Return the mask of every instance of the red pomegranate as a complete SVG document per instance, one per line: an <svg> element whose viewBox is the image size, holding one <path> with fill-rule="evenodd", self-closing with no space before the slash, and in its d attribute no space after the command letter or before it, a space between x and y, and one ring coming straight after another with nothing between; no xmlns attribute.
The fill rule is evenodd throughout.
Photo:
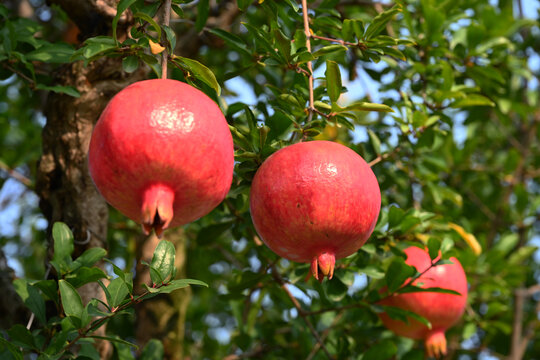
<svg viewBox="0 0 540 360"><path fill-rule="evenodd" d="M252 219L258 233L269 248L279 255L293 261L311 263L311 273L321 282L326 275L331 280L334 270L335 260L348 256L358 250L366 241L374 229L380 209L381 197L377 180L368 164L354 151L337 143L326 141L314 141L294 144L278 151L269 157L258 170L253 181L250 196L250 207Z"/></svg>
<svg viewBox="0 0 540 360"><path fill-rule="evenodd" d="M399 320L392 319L385 313L379 314L383 324L398 335L414 339L424 339L427 354L431 357L439 357L446 354L447 349L445 335L445 331L459 321L464 312L467 299L467 281L465 273L460 263L456 258L451 257L452 264L438 265L430 269L412 283L423 288L436 287L453 290L461 294L461 296L453 294L426 292L408 293L395 295L382 300L380 304L396 307L416 313L430 321L432 328L430 329L425 325L416 320L409 318L407 324ZM422 273L431 266L431 260L427 251L413 246L406 249L407 258L406 263L416 268L418 272Z"/></svg>
<svg viewBox="0 0 540 360"><path fill-rule="evenodd" d="M107 201L125 215L142 225L147 235L153 228L159 237L164 229L193 221L208 213L224 199L231 185L234 163L232 137L224 116L217 105L207 96L196 88L175 80L158 79L137 82L125 88L112 99L103 112L94 129L89 148L89 172L96 186Z"/></svg>

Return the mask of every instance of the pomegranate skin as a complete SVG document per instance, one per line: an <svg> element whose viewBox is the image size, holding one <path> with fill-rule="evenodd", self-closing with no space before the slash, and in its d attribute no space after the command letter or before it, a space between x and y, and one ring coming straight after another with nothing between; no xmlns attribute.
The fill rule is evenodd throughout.
<svg viewBox="0 0 540 360"><path fill-rule="evenodd" d="M179 81L163 79L157 79L137 82L120 91L109 103L101 115L94 129L89 147L89 169L91 177L102 196L114 207L131 219L142 224L146 234L154 229L158 236L166 228L185 224L206 215L224 199L231 185L234 165L234 153L232 137L224 116L217 105L200 90Z"/></svg>
<svg viewBox="0 0 540 360"><path fill-rule="evenodd" d="M340 144L328 141L312 141L291 145L272 154L259 168L253 180L250 196L250 211L255 228L267 246L279 255L292 261L311 263L312 274L321 282L325 276L332 278L335 260L351 255L363 245L372 233L377 221L381 204L381 197L378 182L370 167L356 152Z"/></svg>
<svg viewBox="0 0 540 360"><path fill-rule="evenodd" d="M396 307L413 312L427 319L432 325L431 329L416 320L409 318L407 324L402 321L392 319L385 313L378 314L384 325L398 335L414 339L424 339L428 356L433 357L439 357L446 354L446 341L444 332L459 321L464 312L467 299L468 289L466 275L460 263L456 258L451 257L452 264L440 265L432 268L417 279L412 283L423 288L436 287L454 290L462 295L449 294L432 292L424 292L400 294L384 299L380 303L384 305ZM423 272L431 266L431 260L427 250L412 246L404 250L407 255L406 263L416 268L418 272Z"/></svg>

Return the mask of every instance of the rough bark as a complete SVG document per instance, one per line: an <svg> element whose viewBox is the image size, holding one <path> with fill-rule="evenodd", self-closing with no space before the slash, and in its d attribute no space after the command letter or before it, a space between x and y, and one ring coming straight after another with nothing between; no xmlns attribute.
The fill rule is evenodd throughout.
<svg viewBox="0 0 540 360"><path fill-rule="evenodd" d="M172 360L183 360L183 347L185 330L184 326L186 313L191 297L191 289L187 287L168 294L160 295L150 300L139 303L136 307L136 314L137 318L136 331L137 344L142 349L147 342L153 338L163 341L165 352L165 359ZM151 263L153 252L159 241L156 236L152 235L138 247L135 285L135 289L142 289L142 283L151 284L148 267L142 265L141 260ZM176 250L175 264L177 271L177 278L186 278L186 237L182 229L178 228L165 233L166 239L174 243Z"/></svg>

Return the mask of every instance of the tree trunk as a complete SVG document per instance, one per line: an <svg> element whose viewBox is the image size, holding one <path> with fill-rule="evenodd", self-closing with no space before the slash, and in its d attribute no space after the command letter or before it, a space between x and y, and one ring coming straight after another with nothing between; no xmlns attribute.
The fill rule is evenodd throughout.
<svg viewBox="0 0 540 360"><path fill-rule="evenodd" d="M126 86L142 77L143 71L128 75L122 71L121 60L104 58L90 64L86 67L80 62L70 64L62 68L56 79L58 84L74 86L81 94L80 99L61 94L50 93L45 108L47 122L42 134L43 152L38 165L36 191L40 198L40 207L49 222L49 234L54 222L63 221L72 229L75 241L75 257L90 247L106 247L108 212L107 204L97 191L88 173L87 154L93 126L105 106L112 96ZM78 290L85 303L94 298L105 300L103 292L97 283L91 283ZM99 346L103 358L110 352L110 345L102 342Z"/></svg>

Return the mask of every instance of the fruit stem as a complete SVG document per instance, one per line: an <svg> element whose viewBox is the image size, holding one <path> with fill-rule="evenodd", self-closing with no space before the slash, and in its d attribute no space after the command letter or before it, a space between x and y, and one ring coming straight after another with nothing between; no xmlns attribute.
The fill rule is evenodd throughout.
<svg viewBox="0 0 540 360"><path fill-rule="evenodd" d="M335 257L334 253L328 252L323 252L317 256L312 259L311 266L311 272L314 277L322 283L324 277L328 277L329 280L332 279L334 271L335 265Z"/></svg>
<svg viewBox="0 0 540 360"><path fill-rule="evenodd" d="M169 225L173 217L173 212L174 192L168 185L160 184L152 184L147 186L143 193L141 213L142 217L142 225L144 233L148 235L153 228L157 236L161 238L163 232Z"/></svg>
<svg viewBox="0 0 540 360"><path fill-rule="evenodd" d="M426 352L428 357L433 358L440 358L447 353L447 344L445 336L444 330L433 330L426 336L425 341L425 346Z"/></svg>

